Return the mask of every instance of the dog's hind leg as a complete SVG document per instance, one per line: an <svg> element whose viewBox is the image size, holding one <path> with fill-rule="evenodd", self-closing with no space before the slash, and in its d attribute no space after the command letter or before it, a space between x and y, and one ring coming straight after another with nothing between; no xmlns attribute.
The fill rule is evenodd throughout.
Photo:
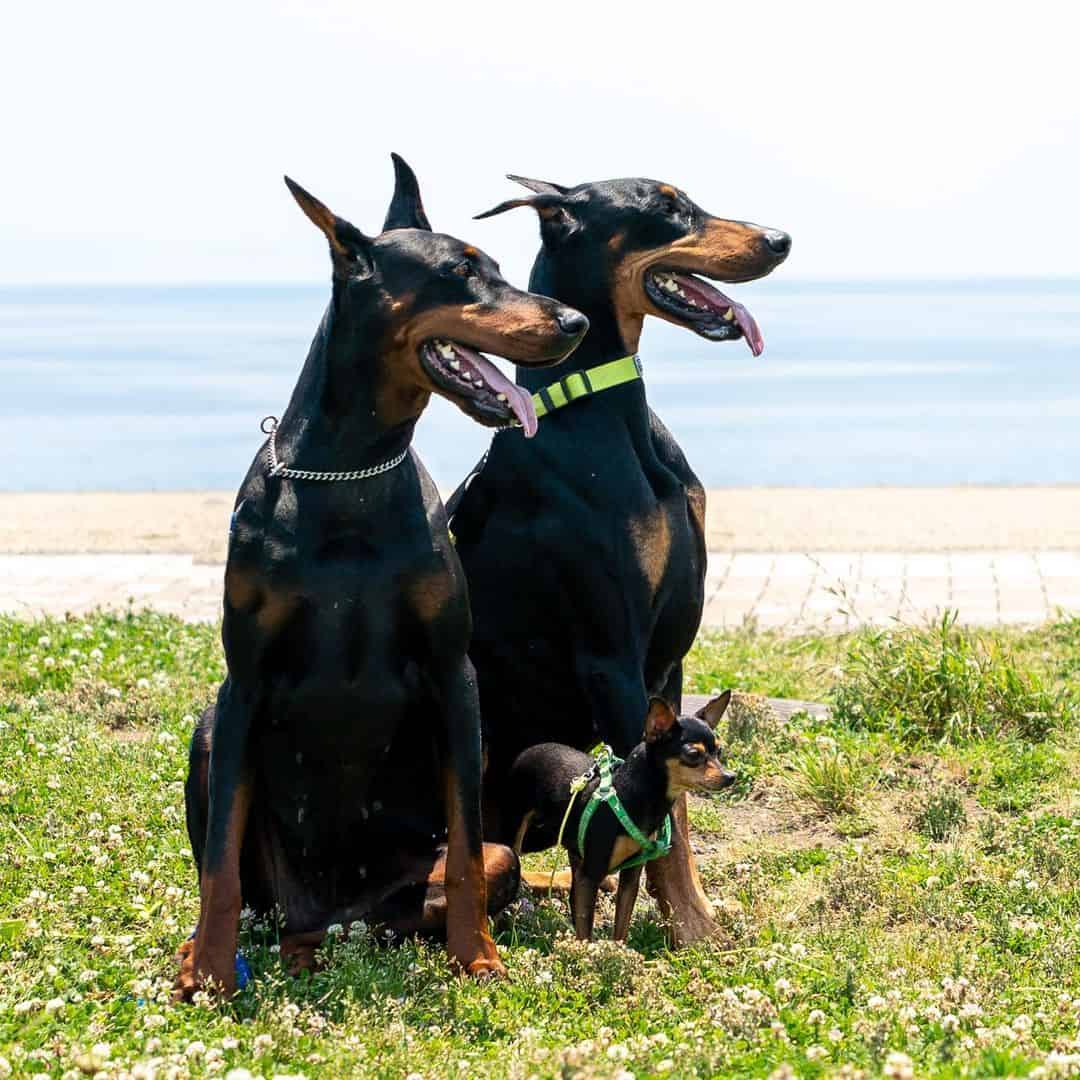
<svg viewBox="0 0 1080 1080"><path fill-rule="evenodd" d="M690 845L686 796L682 795L675 802L672 813L671 851L666 857L649 862L646 876L648 892L656 899L662 915L668 920L673 943L677 945L688 944L714 935L718 930L711 905L702 887Z"/></svg>

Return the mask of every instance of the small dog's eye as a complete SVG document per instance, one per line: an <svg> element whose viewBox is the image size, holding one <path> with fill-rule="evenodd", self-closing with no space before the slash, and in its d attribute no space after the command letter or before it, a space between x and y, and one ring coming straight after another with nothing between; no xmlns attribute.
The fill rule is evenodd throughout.
<svg viewBox="0 0 1080 1080"><path fill-rule="evenodd" d="M473 272L473 266L466 258L456 265L453 269L453 273L461 277L469 277Z"/></svg>
<svg viewBox="0 0 1080 1080"><path fill-rule="evenodd" d="M697 765L701 763L705 756L703 751L694 747L684 749L682 756L685 763L692 765Z"/></svg>

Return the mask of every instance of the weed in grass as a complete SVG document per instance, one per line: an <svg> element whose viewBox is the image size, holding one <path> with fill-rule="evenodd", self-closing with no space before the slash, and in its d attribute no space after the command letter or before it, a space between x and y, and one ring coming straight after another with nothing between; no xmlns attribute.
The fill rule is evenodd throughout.
<svg viewBox="0 0 1080 1080"><path fill-rule="evenodd" d="M929 792L924 798L915 815L914 822L916 829L930 840L937 842L946 841L963 829L967 821L962 789L955 785L942 785Z"/></svg>
<svg viewBox="0 0 1080 1080"><path fill-rule="evenodd" d="M835 741L826 736L818 736L813 745L795 753L790 760L790 772L786 779L789 788L795 795L812 803L818 810L827 815L854 814L871 780L871 772L862 761L841 749Z"/></svg>
<svg viewBox="0 0 1080 1080"><path fill-rule="evenodd" d="M834 718L852 728L893 732L907 742L930 740L957 742L1003 734L1040 742L1054 729L1068 727L1075 715L1069 697L1046 689L1037 675L1023 669L1004 642L956 625L956 613L946 613L940 621L927 627L898 627L885 630L868 630L852 638L840 678L832 693Z"/></svg>

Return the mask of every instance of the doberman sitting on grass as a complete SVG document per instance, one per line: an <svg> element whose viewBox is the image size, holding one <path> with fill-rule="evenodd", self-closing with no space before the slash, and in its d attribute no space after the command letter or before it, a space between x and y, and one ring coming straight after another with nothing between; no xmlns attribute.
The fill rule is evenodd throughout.
<svg viewBox="0 0 1080 1080"><path fill-rule="evenodd" d="M716 342L743 338L756 356L764 347L760 331L750 312L696 275L728 282L746 282L767 275L787 258L791 239L783 232L712 216L670 184L642 178L567 186L513 176L534 194L502 203L479 217L527 206L540 215L542 247L531 272L530 289L576 306L591 320L587 337L553 382L547 374L519 369L517 380L537 394L540 432L527 445L517 432L496 436L486 459L449 502L452 526L469 585L475 626L471 655L478 672L489 762L484 782L488 836L512 843L514 826L499 812L511 796L504 786L511 764L522 750L541 742L559 742L584 750L602 740L624 757L637 742L649 697L656 694L680 710L683 660L693 641L702 615L706 563L704 491L675 441L648 405L637 352L644 317L654 315ZM671 856L649 864L648 882L679 943L711 934L715 924L691 857L684 797L676 803Z"/></svg>
<svg viewBox="0 0 1080 1080"><path fill-rule="evenodd" d="M431 232L411 169L395 156L396 189L382 234L369 238L288 179L289 191L329 243L334 288L288 408L252 464L235 503L225 575L223 640L229 674L193 734L186 797L188 831L199 872L200 912L196 935L182 948L175 995L182 1000L208 984L232 993L240 904L282 918L282 951L297 967L309 963L328 926L365 918L405 932L445 931L452 962L476 976L503 972L486 920L517 893L519 865L509 847L482 844L480 721L475 674L468 658L470 612L465 583L437 490L410 445L414 426L435 392L487 427L518 423L531 435L536 423L529 398L478 352L485 349L526 367L557 362L576 346L588 325L580 312L508 285L491 258L455 238Z"/></svg>

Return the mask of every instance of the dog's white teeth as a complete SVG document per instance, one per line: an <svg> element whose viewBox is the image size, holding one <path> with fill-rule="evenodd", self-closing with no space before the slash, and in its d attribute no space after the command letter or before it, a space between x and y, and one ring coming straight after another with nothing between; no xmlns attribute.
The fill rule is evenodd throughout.
<svg viewBox="0 0 1080 1080"><path fill-rule="evenodd" d="M461 365L459 361L455 360L451 360L449 365L452 370L456 371L460 369Z"/></svg>
<svg viewBox="0 0 1080 1080"><path fill-rule="evenodd" d="M507 395L503 393L499 393L497 396L498 401L503 403L507 403L508 399Z"/></svg>
<svg viewBox="0 0 1080 1080"><path fill-rule="evenodd" d="M443 357L449 360L453 359L456 354L454 349L450 344L444 343L439 346L439 351Z"/></svg>
<svg viewBox="0 0 1080 1080"><path fill-rule="evenodd" d="M723 317L726 321L731 322L735 321L735 314L733 308L729 308L725 313Z"/></svg>
<svg viewBox="0 0 1080 1080"><path fill-rule="evenodd" d="M662 284L662 286L667 292L672 293L680 291L678 286L674 280L668 277Z"/></svg>

